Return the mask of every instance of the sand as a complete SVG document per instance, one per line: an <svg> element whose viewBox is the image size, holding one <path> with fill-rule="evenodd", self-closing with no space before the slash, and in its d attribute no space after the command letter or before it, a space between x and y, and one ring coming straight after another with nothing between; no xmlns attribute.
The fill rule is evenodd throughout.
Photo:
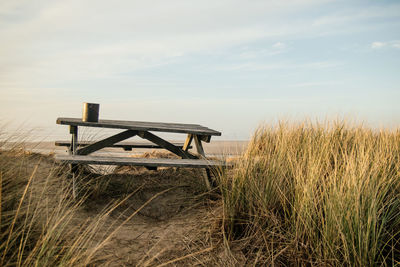
<svg viewBox="0 0 400 267"><path fill-rule="evenodd" d="M93 247L104 239L104 234L112 232L118 227L104 247L98 250L95 256L96 266L158 266L169 262L168 266L234 266L241 257L239 251L234 259L224 248L221 242L223 239L219 236L222 216L222 203L219 195L214 192L207 191L203 179L203 169L195 169L161 168L157 171L151 171L141 167L134 167L122 166L115 169L106 170L107 174L98 174L94 173L82 175L80 182L88 184L90 195L84 202L73 219L75 225L86 224L88 219L95 218L109 205L123 199L134 192L123 205L114 210L106 220L99 225L97 230L98 234L93 240ZM33 154L23 162L32 169L39 163L38 179L45 179L47 173L55 166L53 155L45 155ZM144 155L148 157L171 157L168 153L159 150ZM159 195L148 203L148 201L158 194ZM60 185L65 182L59 180Z"/></svg>

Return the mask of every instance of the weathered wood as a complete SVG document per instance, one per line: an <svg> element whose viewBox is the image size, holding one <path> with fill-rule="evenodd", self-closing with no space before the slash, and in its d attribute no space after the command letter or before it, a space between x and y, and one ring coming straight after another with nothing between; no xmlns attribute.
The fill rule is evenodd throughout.
<svg viewBox="0 0 400 267"><path fill-rule="evenodd" d="M197 152L200 156L200 158L205 158L205 153L202 145L202 141L201 136L194 135L194 139ZM206 168L204 175L203 173L204 181L208 190L212 190L212 186L214 183L213 179L212 179L210 171L207 169Z"/></svg>
<svg viewBox="0 0 400 267"><path fill-rule="evenodd" d="M205 153L200 139L199 137L195 135L194 138L196 148L197 152L200 156L205 157Z"/></svg>
<svg viewBox="0 0 400 267"><path fill-rule="evenodd" d="M132 148L143 148L158 149L163 148L158 145L153 143L147 142L119 142L114 144L109 146L109 147L118 148L122 148L125 150L132 150ZM69 147L71 146L71 142L69 141L55 141L55 146L62 146ZM94 143L93 141L79 141L76 146L80 147L90 145ZM170 142L174 145L178 147L183 148L184 144L185 143L179 142ZM189 149L193 147L189 146L188 149Z"/></svg>
<svg viewBox="0 0 400 267"><path fill-rule="evenodd" d="M143 166L149 169L157 169L157 167L175 167L204 168L207 170L212 166L226 166L226 163L219 161L210 161L205 159L205 155L201 141L210 142L212 135L220 136L221 133L203 126L195 124L189 124L167 123L130 121L110 120L101 120L97 122L86 122L79 118L57 118L57 124L70 125L70 132L73 135L69 147L70 155L66 156L56 156L57 159L70 164L73 175L74 198L76 194L76 187L75 178L78 164L126 165ZM183 158L181 159L154 159L132 158L108 157L95 157L86 155L105 147L117 147L117 143L130 137L136 134L156 144L160 146ZM123 129L128 130L95 143L88 144L84 147L77 150L78 146L82 145L78 143L77 126ZM149 132L154 131L176 133L184 133L188 134L185 144L181 147L167 141ZM203 159L198 159L198 156L191 154L188 150L193 139L195 139L196 147L199 155ZM210 172L206 170L206 186L211 189L209 180ZM123 146L124 149L132 149L132 147Z"/></svg>
<svg viewBox="0 0 400 267"><path fill-rule="evenodd" d="M78 133L78 127L76 126L71 126L70 124L70 132L72 135L71 141L71 145L69 150L69 154L72 155L76 155L77 153ZM78 169L78 165L76 164L72 164L71 162L70 166L70 170L72 174L72 185L73 189L72 194L73 192L73 198L75 199L77 195L77 183L76 178Z"/></svg>
<svg viewBox="0 0 400 267"><path fill-rule="evenodd" d="M198 158L186 151L183 151L181 148L177 147L171 143L151 133L146 131L139 131L138 134L141 138L146 139L162 147L183 158L189 159L193 159Z"/></svg>
<svg viewBox="0 0 400 267"><path fill-rule="evenodd" d="M116 143L136 135L139 132L131 130L127 130L127 131L122 132L102 140L89 145L82 148L77 151L78 156L79 155L86 155L101 149L112 145Z"/></svg>
<svg viewBox="0 0 400 267"><path fill-rule="evenodd" d="M182 148L183 151L189 151L187 150L191 148L191 146L190 146L193 139L193 135L192 134L188 134L188 135Z"/></svg>
<svg viewBox="0 0 400 267"><path fill-rule="evenodd" d="M69 149L69 154L76 154L78 139L78 127L76 126L70 126L70 132L72 135L71 140L71 144L72 144Z"/></svg>
<svg viewBox="0 0 400 267"><path fill-rule="evenodd" d="M99 120L99 122L84 122L79 118L58 118L57 121L58 124L78 126L98 127L105 128L112 128L133 130L146 131L156 131L178 133L190 133L200 135L212 135L219 136L222 134L219 132L200 125L192 124L165 123L147 122L131 121L109 120Z"/></svg>
<svg viewBox="0 0 400 267"><path fill-rule="evenodd" d="M109 165L128 165L133 166L156 167L171 167L194 168L207 168L221 166L226 166L226 163L222 161L209 160L201 159L171 159L159 158L155 159L151 158L142 158L120 157L104 157L94 156L86 155L88 156L76 155L56 155L56 160L66 163L79 164Z"/></svg>

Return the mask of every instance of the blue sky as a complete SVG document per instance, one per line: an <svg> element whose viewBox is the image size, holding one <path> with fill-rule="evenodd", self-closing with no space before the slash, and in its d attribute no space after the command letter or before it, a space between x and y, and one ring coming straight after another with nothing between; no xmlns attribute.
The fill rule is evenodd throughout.
<svg viewBox="0 0 400 267"><path fill-rule="evenodd" d="M80 117L82 101L101 103L100 118L198 123L224 132L220 139L246 139L261 122L275 122L279 119L300 120L305 118L318 119L346 117L377 127L398 127L400 121L400 1L341 1L309 0L274 1L210 1L171 0L167 1L89 1L85 0L55 1L2 0L0 4L0 122L8 124L9 129L23 125L29 129L36 129L38 134L53 139L65 134L66 129L54 123L58 116Z"/></svg>

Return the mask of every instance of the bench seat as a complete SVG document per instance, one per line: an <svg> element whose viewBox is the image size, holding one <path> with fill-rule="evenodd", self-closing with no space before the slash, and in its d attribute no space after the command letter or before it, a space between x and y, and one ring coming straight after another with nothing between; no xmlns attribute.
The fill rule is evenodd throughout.
<svg viewBox="0 0 400 267"><path fill-rule="evenodd" d="M162 147L156 144L155 144L148 142L121 142L119 143L114 144L110 147L118 148L122 148L126 151L131 151L133 147L134 148L143 148L158 149L162 149ZM71 142L69 141L55 141L55 146L62 146L69 147L71 146ZM95 142L87 141L80 141L77 143L78 147L86 146L94 143ZM176 143L177 142L173 143L172 144L182 149L184 144L180 142ZM188 149L192 148L193 147L189 146Z"/></svg>
<svg viewBox="0 0 400 267"><path fill-rule="evenodd" d="M106 165L128 165L132 166L157 167L171 167L194 168L207 168L221 166L226 166L226 163L223 161L209 160L199 159L177 159L155 158L143 158L121 157L109 157L74 155L56 155L56 160L66 163L73 164L83 164Z"/></svg>

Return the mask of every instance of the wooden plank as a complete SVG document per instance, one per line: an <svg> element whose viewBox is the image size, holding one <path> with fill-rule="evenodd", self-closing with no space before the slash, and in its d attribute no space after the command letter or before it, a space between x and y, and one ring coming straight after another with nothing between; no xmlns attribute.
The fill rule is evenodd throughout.
<svg viewBox="0 0 400 267"><path fill-rule="evenodd" d="M193 139L193 135L192 134L188 134L188 135L182 148L183 151L189 151L187 150L191 148L191 146L190 145Z"/></svg>
<svg viewBox="0 0 400 267"><path fill-rule="evenodd" d="M125 150L132 150L132 148L141 148L158 149L163 148L158 145L153 143L147 142L119 142L110 146L110 147L117 148L122 148ZM55 141L55 146L62 146L69 147L71 146L71 142L69 141ZM77 143L78 147L86 146L94 143L94 141L80 141ZM183 148L184 144L185 143L179 142L170 142L173 144L178 147ZM190 145L188 149L192 148Z"/></svg>
<svg viewBox="0 0 400 267"><path fill-rule="evenodd" d="M81 164L108 165L128 165L133 166L156 167L173 167L196 168L205 168L221 166L226 166L226 163L222 161L209 160L201 159L170 159L160 158L156 159L150 158L142 158L120 157L106 157L74 155L56 155L56 160L66 163Z"/></svg>
<svg viewBox="0 0 400 267"><path fill-rule="evenodd" d="M146 127L171 127L171 126L179 128L202 128L209 129L206 127L202 126L198 124L190 124L176 123L156 122L133 121L117 120L101 120L103 124L104 123L117 123L120 125L134 125ZM82 119L78 118L58 118L58 120L69 120L72 122L83 122Z"/></svg>
<svg viewBox="0 0 400 267"><path fill-rule="evenodd" d="M131 130L127 130L127 131L122 132L102 140L89 145L82 148L77 151L78 156L79 155L86 155L101 149L112 145L116 143L136 135L139 132Z"/></svg>
<svg viewBox="0 0 400 267"><path fill-rule="evenodd" d="M129 121L107 120L99 120L99 122L84 122L79 118L57 118L57 124L94 127L107 128L128 129L132 130L147 131L156 131L178 133L190 133L200 135L212 135L219 136L222 134L219 132L200 125L190 124L164 123L147 122Z"/></svg>
<svg viewBox="0 0 400 267"><path fill-rule="evenodd" d="M178 147L177 147L171 143L151 133L146 131L139 131L138 134L140 137L148 140L156 144L183 158L192 159L198 158L186 151L184 151Z"/></svg>

